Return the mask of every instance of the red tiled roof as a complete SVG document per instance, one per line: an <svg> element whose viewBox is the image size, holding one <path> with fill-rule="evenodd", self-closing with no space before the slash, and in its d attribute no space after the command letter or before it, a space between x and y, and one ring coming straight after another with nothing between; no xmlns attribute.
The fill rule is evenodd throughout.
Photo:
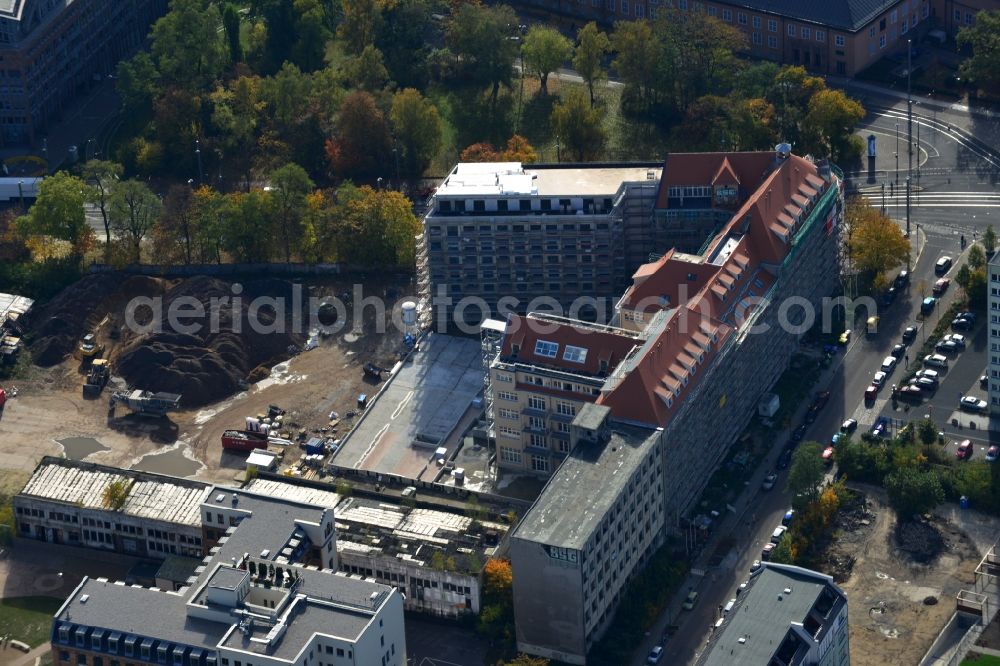
<svg viewBox="0 0 1000 666"><path fill-rule="evenodd" d="M601 371L601 360L606 361L607 371L613 370L640 341L637 336L623 331L619 333L606 328L555 322L553 320L528 316L510 315L507 324L507 331L503 337L501 358L513 358L513 345L518 345L519 349L516 360L525 363L562 369L571 372L597 376ZM540 339L558 344L557 355L553 358L535 354L536 344ZM567 344L588 350L583 363L568 360L564 357Z"/></svg>
<svg viewBox="0 0 1000 666"><path fill-rule="evenodd" d="M768 152L747 152L743 153L672 153L666 158L657 197L656 208L666 209L669 186L706 186L714 184L723 173L731 173L736 183L748 190L753 190L762 179L775 158L775 154Z"/></svg>

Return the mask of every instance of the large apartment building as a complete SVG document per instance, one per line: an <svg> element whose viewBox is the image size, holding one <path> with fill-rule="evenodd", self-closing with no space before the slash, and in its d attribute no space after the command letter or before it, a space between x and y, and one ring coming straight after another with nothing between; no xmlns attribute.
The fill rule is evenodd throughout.
<svg viewBox="0 0 1000 666"><path fill-rule="evenodd" d="M635 271L632 283L617 303L614 325L607 326L534 313L484 325L484 352L490 363L485 399L496 440L500 471L552 475L538 500L512 537L511 555L515 576L515 612L520 650L582 665L616 608L620 588L634 572L634 558L645 559L656 541L628 545L629 558L613 566L623 578L601 579L599 605L586 595L593 585L585 570L551 573L554 583L584 600L579 613L546 595L546 604L532 598L547 570L538 552L560 548L586 561L591 536L586 527L629 498L620 481L632 474L625 462L613 462L626 451L647 450L621 433L646 442L663 479L647 496L661 505L652 515L655 530L664 533L677 529L755 411L756 403L786 368L800 338L822 312L822 299L837 287L839 230L843 201L840 176L829 166L792 155L781 145L775 153L672 155L666 160L660 187L665 210L691 205L698 211L711 207L712 197L725 196L730 215L695 254L670 251ZM580 445L579 433L584 422L617 434L604 447ZM668 195L677 183L707 188L697 202L674 200ZM664 215L664 234L688 235L675 219ZM610 542L610 553L636 535L624 527ZM518 594L519 574L530 583ZM585 497L600 498L601 507L592 507ZM733 174L720 181L711 181L720 171Z"/></svg>
<svg viewBox="0 0 1000 666"><path fill-rule="evenodd" d="M580 22L595 20L607 26L621 20L654 18L663 10L701 11L746 33L749 52L752 56L791 65L802 65L815 72L843 76L853 76L885 56L906 48L906 40L926 30L935 14L942 18L946 9L972 19L973 14L967 6L980 4L983 0L890 0L882 3L865 0L835 0L823 3L762 0L594 0L588 2L573 2L566 0L522 0L514 5L564 15Z"/></svg>
<svg viewBox="0 0 1000 666"><path fill-rule="evenodd" d="M587 403L572 421L572 449L556 474L513 533L510 547L518 650L573 664L585 664L587 653L612 620L626 585L663 541L664 508L663 503L664 477L661 465L663 430L644 428L609 422L610 408Z"/></svg>
<svg viewBox="0 0 1000 666"><path fill-rule="evenodd" d="M34 144L45 131L51 119L57 118L78 93L93 83L113 73L117 62L133 53L141 45L154 21L166 12L168 0L0 0L0 145Z"/></svg>
<svg viewBox="0 0 1000 666"><path fill-rule="evenodd" d="M517 163L459 163L438 187L423 222L424 230L418 240L417 261L421 293L433 307L435 325L451 325L454 319L477 326L484 318L509 312L525 312L552 303L554 294L566 305L579 298L610 299L625 286L628 274L623 259L632 241L646 229L659 181L661 164L524 165ZM598 305L590 304L573 315L591 319L599 318ZM477 297L466 305L460 302L467 296Z"/></svg>
<svg viewBox="0 0 1000 666"><path fill-rule="evenodd" d="M764 563L761 569L751 575L746 588L737 598L735 604L723 617L722 625L714 630L705 649L697 662L697 666L729 666L733 664L783 664L789 666L850 666L848 602L845 594L828 575L790 565Z"/></svg>

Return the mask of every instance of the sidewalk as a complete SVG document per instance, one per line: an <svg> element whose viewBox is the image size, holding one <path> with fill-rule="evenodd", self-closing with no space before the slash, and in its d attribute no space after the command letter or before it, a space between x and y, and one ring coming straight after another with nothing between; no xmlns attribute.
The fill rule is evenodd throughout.
<svg viewBox="0 0 1000 666"><path fill-rule="evenodd" d="M908 97L919 102L922 107L935 108L940 111L954 111L987 119L1000 119L1000 112L983 109L975 109L963 104L956 102L939 101L929 96L915 93ZM846 78L833 76L825 76L827 83L843 89L852 88L898 99L905 102L908 98L906 92Z"/></svg>

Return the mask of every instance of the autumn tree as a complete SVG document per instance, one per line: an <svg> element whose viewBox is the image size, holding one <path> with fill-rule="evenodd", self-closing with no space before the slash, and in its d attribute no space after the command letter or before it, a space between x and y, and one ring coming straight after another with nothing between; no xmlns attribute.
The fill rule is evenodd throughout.
<svg viewBox="0 0 1000 666"><path fill-rule="evenodd" d="M542 95L548 95L547 82L549 74L559 68L572 54L572 44L555 29L547 26L535 24L529 29L523 41L522 52L525 68L539 79Z"/></svg>
<svg viewBox="0 0 1000 666"><path fill-rule="evenodd" d="M424 172L440 149L442 138L442 123L436 107L415 89L408 88L394 94L390 115L392 128L399 145L404 172L409 176L418 177Z"/></svg>
<svg viewBox="0 0 1000 666"><path fill-rule="evenodd" d="M286 264L291 261L292 244L297 241L300 234L300 220L306 205L306 198L313 189L315 185L301 166L290 162L272 173L270 179L271 195L283 245Z"/></svg>
<svg viewBox="0 0 1000 666"><path fill-rule="evenodd" d="M599 30L595 22L590 22L579 29L577 36L577 42L572 61L573 67L581 77L588 88L591 106L595 105L595 85L606 78L607 74L603 66L604 58L610 49L610 41L606 33Z"/></svg>
<svg viewBox="0 0 1000 666"><path fill-rule="evenodd" d="M105 241L105 261L110 255L111 239L110 201L112 192L123 172L122 165L114 162L97 160L90 160L83 165L82 178L89 186L87 201L98 208L101 214L106 236Z"/></svg>
<svg viewBox="0 0 1000 666"><path fill-rule="evenodd" d="M524 164L530 164L538 161L538 156L534 147L522 136L515 134L507 141L505 148L498 150L488 143L478 143L467 146L460 155L460 161L467 162L520 162Z"/></svg>
<svg viewBox="0 0 1000 666"><path fill-rule="evenodd" d="M326 142L326 154L332 170L338 177L371 178L388 174L385 170L388 157L391 152L391 141L388 123L370 94L362 91L356 91L346 97L340 109L337 121L337 130L334 136Z"/></svg>
<svg viewBox="0 0 1000 666"><path fill-rule="evenodd" d="M887 274L908 260L910 253L910 243L897 224L866 200L860 197L852 197L847 201L845 215L848 237L848 250L851 263L861 273L871 276L876 287L882 289L887 283Z"/></svg>
<svg viewBox="0 0 1000 666"><path fill-rule="evenodd" d="M765 96L775 109L775 132L785 141L797 145L802 144L802 123L808 112L809 102L815 94L826 89L825 81L819 77L809 75L803 66L786 66L781 68L771 82Z"/></svg>
<svg viewBox="0 0 1000 666"><path fill-rule="evenodd" d="M654 36L651 23L644 21L618 21L610 38L612 49L616 55L612 64L625 88L623 104L627 96L637 98L643 112L649 112L655 103L657 85L656 76L657 62L663 57L663 46Z"/></svg>
<svg viewBox="0 0 1000 666"><path fill-rule="evenodd" d="M112 192L110 200L110 213L111 225L119 241L128 247L130 259L136 263L141 262L141 243L157 221L162 208L161 200L142 182L131 179L119 183Z"/></svg>
<svg viewBox="0 0 1000 666"><path fill-rule="evenodd" d="M512 569L509 561L491 557L486 563L483 570L482 606L477 629L481 633L493 639L513 639L514 631Z"/></svg>
<svg viewBox="0 0 1000 666"><path fill-rule="evenodd" d="M227 163L234 165L239 174L243 189L249 189L251 184L251 169L253 162L253 154L257 144L259 123L265 104L260 95L260 79L253 76L241 76L232 81L227 88L218 88L210 97L212 105L212 124L219 133L219 140L227 158Z"/></svg>
<svg viewBox="0 0 1000 666"><path fill-rule="evenodd" d="M22 236L45 236L70 242L75 255L81 255L86 251L93 239L93 232L87 224L84 206L86 202L88 188L84 181L64 171L60 171L53 175L43 179L38 186L38 194L34 203L25 215L19 218L16 223L18 231Z"/></svg>
<svg viewBox="0 0 1000 666"><path fill-rule="evenodd" d="M491 87L491 102L496 105L500 86L509 86L513 75L513 65L518 53L518 43L510 39L513 26L519 25L518 17L509 6L503 5L493 7L477 3L463 3L454 13L446 29L446 44L457 57L460 70L478 85Z"/></svg>
<svg viewBox="0 0 1000 666"><path fill-rule="evenodd" d="M961 49L967 48L971 50L971 56L962 63L960 69L961 75L978 86L982 90L992 93L1000 92L1000 39L1000 10L993 9L988 11L981 11L976 14L974 25L961 27L955 41Z"/></svg>
<svg viewBox="0 0 1000 666"><path fill-rule="evenodd" d="M551 662L549 659L522 654L519 654L509 661L499 662L494 666L549 666Z"/></svg>
<svg viewBox="0 0 1000 666"><path fill-rule="evenodd" d="M381 51L373 45L368 45L357 55L347 59L343 67L346 82L349 86L373 93L377 93L389 85L389 73L384 63L384 57Z"/></svg>
<svg viewBox="0 0 1000 666"><path fill-rule="evenodd" d="M557 138L573 161L588 161L596 159L602 152L607 136L603 126L604 114L598 109L591 107L585 94L580 89L572 89L552 110L552 123Z"/></svg>
<svg viewBox="0 0 1000 666"><path fill-rule="evenodd" d="M343 0L340 4L342 16L337 32L338 37L342 40L351 54L359 54L368 46L373 45L376 36L381 26L384 8L384 0Z"/></svg>
<svg viewBox="0 0 1000 666"><path fill-rule="evenodd" d="M842 91L827 89L815 93L809 100L807 113L804 120L807 135L814 138L816 144L811 151L820 156L828 156L836 162L848 162L858 158L858 146L854 144L851 129L865 116L865 111L859 102L846 96Z"/></svg>
<svg viewBox="0 0 1000 666"><path fill-rule="evenodd" d="M354 241L350 245L349 262L374 266L410 266L415 258L415 236L420 233L421 225L413 213L411 202L400 192L392 190L378 190L365 186L357 189L356 194L344 203L343 213L347 223L357 230Z"/></svg>

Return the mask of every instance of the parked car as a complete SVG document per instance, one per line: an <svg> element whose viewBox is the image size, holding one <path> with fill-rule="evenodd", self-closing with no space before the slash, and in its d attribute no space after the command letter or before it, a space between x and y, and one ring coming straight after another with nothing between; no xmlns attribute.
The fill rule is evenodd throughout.
<svg viewBox="0 0 1000 666"><path fill-rule="evenodd" d="M817 410L821 410L825 407L828 402L831 395L829 391L821 391L816 394L814 400L813 405Z"/></svg>
<svg viewBox="0 0 1000 666"><path fill-rule="evenodd" d="M782 520L782 524L788 526L790 525L794 517L795 511L794 509L790 509L785 512Z"/></svg>
<svg viewBox="0 0 1000 666"><path fill-rule="evenodd" d="M824 449L821 455L823 462L827 465L831 465L833 461L834 451L834 446L829 446Z"/></svg>
<svg viewBox="0 0 1000 666"><path fill-rule="evenodd" d="M914 383L911 383L899 388L897 392L897 398L911 402L919 401L923 398L924 388Z"/></svg>
<svg viewBox="0 0 1000 666"><path fill-rule="evenodd" d="M987 402L974 396L963 396L960 401L960 409L964 411L974 412L978 413L986 410L988 406Z"/></svg>
<svg viewBox="0 0 1000 666"><path fill-rule="evenodd" d="M946 278L942 278L936 281L932 289L932 294L939 297L943 295L950 285L950 279Z"/></svg>
<svg viewBox="0 0 1000 666"><path fill-rule="evenodd" d="M690 590L685 600L682 605L683 610L692 610L696 604L699 594L696 590Z"/></svg>
<svg viewBox="0 0 1000 666"><path fill-rule="evenodd" d="M647 664L651 664L654 665L659 663L663 655L664 648L658 645L653 647L647 658Z"/></svg>
<svg viewBox="0 0 1000 666"><path fill-rule="evenodd" d="M974 321L967 318L957 317L952 320L951 325L952 330L959 331L971 331L974 326Z"/></svg>
<svg viewBox="0 0 1000 666"><path fill-rule="evenodd" d="M904 288L909 284L910 280L910 273L906 270L902 270L896 277L894 280L893 286L900 290Z"/></svg>
<svg viewBox="0 0 1000 666"><path fill-rule="evenodd" d="M891 305L896 299L899 290L894 286L890 286L886 291L883 297L883 304L887 306Z"/></svg>
<svg viewBox="0 0 1000 666"><path fill-rule="evenodd" d="M874 374L872 381L872 385L880 389L884 386L886 380L888 375L885 371L879 371Z"/></svg>
<svg viewBox="0 0 1000 666"><path fill-rule="evenodd" d="M955 344L960 350L964 350L967 345L967 340L966 336L956 333L952 333L944 336L944 340L949 340Z"/></svg>
<svg viewBox="0 0 1000 666"><path fill-rule="evenodd" d="M749 584L749 581L745 581L739 585L736 589L735 593L738 598L747 588Z"/></svg>
<svg viewBox="0 0 1000 666"><path fill-rule="evenodd" d="M911 381L911 385L917 387L921 390L929 392L938 390L939 384L938 380L930 377L917 376Z"/></svg>
<svg viewBox="0 0 1000 666"><path fill-rule="evenodd" d="M857 420L850 418L842 423L841 427L841 431L846 433L850 433L854 432L857 428L858 424Z"/></svg>
<svg viewBox="0 0 1000 666"><path fill-rule="evenodd" d="M783 525L778 525L773 531L770 540L772 543L777 544L779 543L782 537L787 530L787 526Z"/></svg>
<svg viewBox="0 0 1000 666"><path fill-rule="evenodd" d="M958 344L950 339L945 338L938 342L935 346L936 351L947 354L957 354L960 350Z"/></svg>
<svg viewBox="0 0 1000 666"><path fill-rule="evenodd" d="M956 451L956 458L961 459L967 459L971 458L974 452L974 448L970 440L965 440L958 444Z"/></svg>
<svg viewBox="0 0 1000 666"><path fill-rule="evenodd" d="M777 469L787 469L790 464L792 455L792 451L786 448L780 455L776 463Z"/></svg>
<svg viewBox="0 0 1000 666"><path fill-rule="evenodd" d="M995 462L1000 456L1000 446L996 445L991 445L987 451L984 459L988 462Z"/></svg>
<svg viewBox="0 0 1000 666"><path fill-rule="evenodd" d="M847 437L846 433L839 431L834 433L831 439L831 446L836 446L839 441L844 438Z"/></svg>
<svg viewBox="0 0 1000 666"><path fill-rule="evenodd" d="M916 374L917 377L923 377L931 379L938 381L940 378L940 373L935 370L925 368L920 370Z"/></svg>
<svg viewBox="0 0 1000 666"><path fill-rule="evenodd" d="M815 422L818 415L818 410L815 405L811 405L806 414L803 421L807 424L811 424Z"/></svg>
<svg viewBox="0 0 1000 666"><path fill-rule="evenodd" d="M903 358L906 353L906 346L903 344L896 344L891 351L890 355L898 360Z"/></svg>
<svg viewBox="0 0 1000 666"><path fill-rule="evenodd" d="M762 568L762 564L760 560L755 560L751 565L750 569L750 573L752 574L758 571Z"/></svg>
<svg viewBox="0 0 1000 666"><path fill-rule="evenodd" d="M769 472L765 477L762 484L762 489L765 491L769 491L773 489L778 477L775 472Z"/></svg>
<svg viewBox="0 0 1000 666"><path fill-rule="evenodd" d="M795 443L800 442L803 438L806 432L807 426L803 424L796 428L790 437L790 440Z"/></svg>
<svg viewBox="0 0 1000 666"><path fill-rule="evenodd" d="M943 368L948 368L948 360L945 356L938 354L931 354L924 357L923 362L924 366Z"/></svg>
<svg viewBox="0 0 1000 666"><path fill-rule="evenodd" d="M879 387L872 384L865 390L864 399L866 405L870 406L874 403L877 398Z"/></svg>
<svg viewBox="0 0 1000 666"><path fill-rule="evenodd" d="M916 326L908 326L904 331L902 335L902 339L903 343L909 345L915 340L918 329Z"/></svg>
<svg viewBox="0 0 1000 666"><path fill-rule="evenodd" d="M764 560L769 560L772 552L775 548L777 544L770 542L763 546L761 553L761 558Z"/></svg>
<svg viewBox="0 0 1000 666"><path fill-rule="evenodd" d="M891 374L895 368L897 364L897 359L891 355L886 357L885 357L881 365L881 370L887 375Z"/></svg>
<svg viewBox="0 0 1000 666"><path fill-rule="evenodd" d="M934 296L929 296L924 298L921 304L920 309L921 313L928 314L932 312L936 304L937 300Z"/></svg>
<svg viewBox="0 0 1000 666"><path fill-rule="evenodd" d="M967 311L964 311L957 313L956 318L963 319L968 319L972 324L976 324L977 316L975 312Z"/></svg>
<svg viewBox="0 0 1000 666"><path fill-rule="evenodd" d="M726 614L731 611L734 606L736 602L736 598L731 598L723 608L723 613Z"/></svg>
<svg viewBox="0 0 1000 666"><path fill-rule="evenodd" d="M871 432L872 436L881 438L888 436L889 424L887 417L879 417L876 422Z"/></svg>
<svg viewBox="0 0 1000 666"><path fill-rule="evenodd" d="M953 262L950 256L945 255L938 259L935 265L935 273L938 275L943 275L948 272L951 267Z"/></svg>

